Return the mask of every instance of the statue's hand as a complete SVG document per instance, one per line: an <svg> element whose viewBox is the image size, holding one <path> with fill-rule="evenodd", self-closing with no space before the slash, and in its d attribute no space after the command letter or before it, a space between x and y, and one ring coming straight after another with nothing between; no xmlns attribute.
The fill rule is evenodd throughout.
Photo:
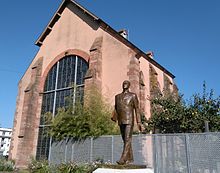
<svg viewBox="0 0 220 173"><path fill-rule="evenodd" d="M111 120L115 122L117 121L117 113L115 109L112 113L112 115Z"/></svg>
<svg viewBox="0 0 220 173"><path fill-rule="evenodd" d="M115 122L117 121L113 118L115 117L111 117L111 120Z"/></svg>
<svg viewBox="0 0 220 173"><path fill-rule="evenodd" d="M140 123L136 124L138 125L138 128L140 132L144 131L144 128L142 124Z"/></svg>

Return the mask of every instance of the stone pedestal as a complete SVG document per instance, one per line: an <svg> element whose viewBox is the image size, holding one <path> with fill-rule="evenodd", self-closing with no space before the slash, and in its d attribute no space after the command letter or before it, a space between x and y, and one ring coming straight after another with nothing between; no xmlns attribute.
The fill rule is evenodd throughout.
<svg viewBox="0 0 220 173"><path fill-rule="evenodd" d="M117 169L103 168L99 168L97 169L92 173L154 173L153 169L146 168L142 169Z"/></svg>

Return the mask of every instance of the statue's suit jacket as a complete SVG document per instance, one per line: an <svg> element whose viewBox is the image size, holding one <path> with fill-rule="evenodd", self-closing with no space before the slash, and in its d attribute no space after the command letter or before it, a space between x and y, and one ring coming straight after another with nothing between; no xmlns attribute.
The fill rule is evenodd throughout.
<svg viewBox="0 0 220 173"><path fill-rule="evenodd" d="M141 122L140 117L139 106L138 99L136 94L131 92L124 92L126 93L121 93L115 96L115 110L116 114L114 116L113 114L113 119L117 120L119 125L124 124L129 124L134 125L134 113L135 111L137 123L139 123Z"/></svg>

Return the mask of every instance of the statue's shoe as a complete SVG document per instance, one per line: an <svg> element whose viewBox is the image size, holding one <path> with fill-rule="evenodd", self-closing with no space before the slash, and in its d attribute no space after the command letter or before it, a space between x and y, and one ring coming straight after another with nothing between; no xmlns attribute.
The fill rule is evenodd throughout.
<svg viewBox="0 0 220 173"><path fill-rule="evenodd" d="M124 160L120 160L115 162L120 165L128 165L133 163L133 160L129 160L125 161Z"/></svg>
<svg viewBox="0 0 220 173"><path fill-rule="evenodd" d="M122 160L120 160L118 161L115 162L119 165L123 165L126 164L126 161Z"/></svg>
<svg viewBox="0 0 220 173"><path fill-rule="evenodd" d="M133 164L134 160L127 160L125 164L129 165L132 164Z"/></svg>

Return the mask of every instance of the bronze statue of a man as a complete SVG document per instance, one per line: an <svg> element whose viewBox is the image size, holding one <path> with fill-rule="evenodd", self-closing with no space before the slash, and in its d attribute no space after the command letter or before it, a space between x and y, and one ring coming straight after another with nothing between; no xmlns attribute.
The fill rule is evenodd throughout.
<svg viewBox="0 0 220 173"><path fill-rule="evenodd" d="M123 92L115 96L115 114L113 114L112 120L116 122L117 121L120 128L121 134L124 144L123 151L121 157L119 161L116 162L119 164L128 164L133 162L132 141L132 136L134 124L134 112L135 112L138 128L141 132L142 128L140 116L139 105L138 99L136 94L129 91L130 83L128 80L124 81L122 85L123 89Z"/></svg>

